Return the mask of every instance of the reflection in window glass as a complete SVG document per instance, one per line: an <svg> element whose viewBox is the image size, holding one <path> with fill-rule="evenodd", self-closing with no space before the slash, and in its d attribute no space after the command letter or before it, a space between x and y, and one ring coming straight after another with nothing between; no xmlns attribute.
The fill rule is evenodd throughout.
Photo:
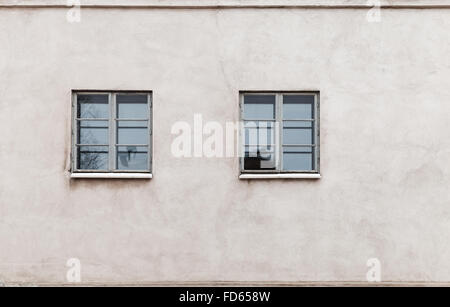
<svg viewBox="0 0 450 307"><path fill-rule="evenodd" d="M78 169L91 170L108 170L108 146L82 146L78 148L77 155L78 159L77 164Z"/></svg>
<svg viewBox="0 0 450 307"><path fill-rule="evenodd" d="M108 121L94 121L78 121L78 144L99 144L106 145L110 142L108 140L109 136L108 131Z"/></svg>
<svg viewBox="0 0 450 307"><path fill-rule="evenodd" d="M150 112L150 93L112 92L107 94L93 93L74 93L73 123L75 124L73 131L75 136L72 151L72 168L74 172L93 171L111 172L124 171L141 171L150 172L150 164L151 158L149 149L151 144L150 129L151 125Z"/></svg>
<svg viewBox="0 0 450 307"><path fill-rule="evenodd" d="M253 93L241 95L242 103L243 128L242 133L244 152L241 162L243 171L259 173L306 172L319 172L318 157L319 149L317 128L318 124L318 115L316 111L318 107L318 95L314 93L290 93L262 94ZM261 123L267 124L263 129Z"/></svg>
<svg viewBox="0 0 450 307"><path fill-rule="evenodd" d="M109 117L108 95L100 94L94 94L90 95L77 95L77 118L99 118L108 119Z"/></svg>
<svg viewBox="0 0 450 307"><path fill-rule="evenodd" d="M315 99L314 95L283 95L283 157L282 169L288 171L310 171L314 169L314 157L313 153L315 140L314 131L314 107ZM300 147L284 146L285 145L311 145L311 147Z"/></svg>
<svg viewBox="0 0 450 307"><path fill-rule="evenodd" d="M276 153L274 149L275 139L275 123L266 121L249 121L245 123L244 132L245 155L244 158L244 168L248 170L253 170L274 169L276 166Z"/></svg>
<svg viewBox="0 0 450 307"><path fill-rule="evenodd" d="M117 151L117 168L120 170L144 170L148 168L148 152L147 147L133 146L118 146Z"/></svg>
<svg viewBox="0 0 450 307"><path fill-rule="evenodd" d="M271 170L275 169L275 154L273 146L245 146L244 164L244 168L248 170Z"/></svg>

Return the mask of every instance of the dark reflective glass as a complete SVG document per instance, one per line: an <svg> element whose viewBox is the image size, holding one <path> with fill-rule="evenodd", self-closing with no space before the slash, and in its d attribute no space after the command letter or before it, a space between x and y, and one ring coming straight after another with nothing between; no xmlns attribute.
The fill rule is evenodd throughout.
<svg viewBox="0 0 450 307"><path fill-rule="evenodd" d="M271 170L275 169L275 154L273 146L245 146L244 161L244 170Z"/></svg>
<svg viewBox="0 0 450 307"><path fill-rule="evenodd" d="M255 119L258 120L271 119L275 119L275 95L244 95L244 119L249 120Z"/></svg>
<svg viewBox="0 0 450 307"><path fill-rule="evenodd" d="M77 148L77 168L80 170L108 170L108 146L81 146Z"/></svg>
<svg viewBox="0 0 450 307"><path fill-rule="evenodd" d="M109 144L108 123L108 121L78 121L78 139L77 144Z"/></svg>
<svg viewBox="0 0 450 307"><path fill-rule="evenodd" d="M148 152L147 147L131 146L117 146L117 169L122 170L148 170Z"/></svg>
<svg viewBox="0 0 450 307"><path fill-rule="evenodd" d="M312 119L313 117L314 95L283 95L283 119Z"/></svg>
<svg viewBox="0 0 450 307"><path fill-rule="evenodd" d="M93 94L85 95L79 94L81 95L77 95L77 118L102 118L106 119L110 117L109 116L108 95L102 94Z"/></svg>

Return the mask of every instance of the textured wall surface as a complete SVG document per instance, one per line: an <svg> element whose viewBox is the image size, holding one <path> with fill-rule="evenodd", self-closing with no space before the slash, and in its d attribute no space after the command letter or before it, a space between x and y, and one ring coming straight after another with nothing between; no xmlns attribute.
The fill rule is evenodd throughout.
<svg viewBox="0 0 450 307"><path fill-rule="evenodd" d="M383 10L380 23L367 23L365 10L238 9L216 10L83 9L80 23L67 23L65 9L0 9L0 282L66 282L66 260L75 256L82 262L82 282L225 281L366 281L366 260L375 257L381 260L383 281L450 281L450 56L450 10ZM170 152L172 123L180 120L192 122L195 113L202 113L204 121L237 121L239 117L238 90L313 90L321 91L321 180L239 180L238 159L173 158ZM74 180L69 178L71 89L94 89L152 90L154 105L154 178L150 180Z"/></svg>
<svg viewBox="0 0 450 307"><path fill-rule="evenodd" d="M292 6L299 5L311 5L315 6L326 5L336 6L355 5L372 6L378 3L382 5L424 5L428 6L433 5L450 5L450 0L376 0L378 1L370 0L80 0L79 3L84 6L112 5L129 6L137 5L138 6L188 6L210 6L218 5L223 6L274 5ZM59 0L0 0L0 5L15 6L49 6L60 5L65 6L69 4L72 5L77 3L77 1Z"/></svg>

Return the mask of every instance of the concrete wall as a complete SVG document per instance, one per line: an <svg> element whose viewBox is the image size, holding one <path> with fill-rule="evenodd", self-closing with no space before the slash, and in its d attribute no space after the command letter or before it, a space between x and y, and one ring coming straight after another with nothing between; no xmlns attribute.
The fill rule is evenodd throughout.
<svg viewBox="0 0 450 307"><path fill-rule="evenodd" d="M81 23L66 22L66 8L49 8L0 8L0 282L61 283L66 281L66 259L77 257L82 262L82 282L116 283L120 282L141 283L161 281L366 281L367 259L375 257L381 261L383 281L450 281L450 125L450 9L382 10L381 23L369 23L366 19L367 9L335 9L82 9ZM238 158L208 159L178 159L171 155L171 125L178 120L192 122L195 113L202 113L204 121L239 121L238 91L243 90L321 90L321 180L239 180ZM152 90L154 103L154 178L150 180L74 180L69 178L70 132L70 94L72 89Z"/></svg>

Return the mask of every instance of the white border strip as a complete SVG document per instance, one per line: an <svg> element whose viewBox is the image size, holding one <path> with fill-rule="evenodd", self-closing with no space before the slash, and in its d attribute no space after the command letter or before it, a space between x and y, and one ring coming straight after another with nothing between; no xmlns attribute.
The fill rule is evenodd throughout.
<svg viewBox="0 0 450 307"><path fill-rule="evenodd" d="M149 286L150 287L210 287L219 287L223 286L228 287L287 287L291 286L300 287L387 287L450 287L450 282L424 281L398 281L376 282L352 281L299 281L285 282L279 281L267 282L255 281L257 282L227 281L222 281L218 282L212 281L203 281L199 282L193 281L170 281L152 282L148 281L114 282L83 282L79 283L37 282L20 282L14 281L8 282L4 282L6 287L29 286L55 287L62 286L73 287L96 286L135 287Z"/></svg>
<svg viewBox="0 0 450 307"><path fill-rule="evenodd" d="M144 173L71 173L70 177L73 178L77 179L75 178L83 179L81 178L90 179L102 179L100 178L107 179L152 179L152 174Z"/></svg>

